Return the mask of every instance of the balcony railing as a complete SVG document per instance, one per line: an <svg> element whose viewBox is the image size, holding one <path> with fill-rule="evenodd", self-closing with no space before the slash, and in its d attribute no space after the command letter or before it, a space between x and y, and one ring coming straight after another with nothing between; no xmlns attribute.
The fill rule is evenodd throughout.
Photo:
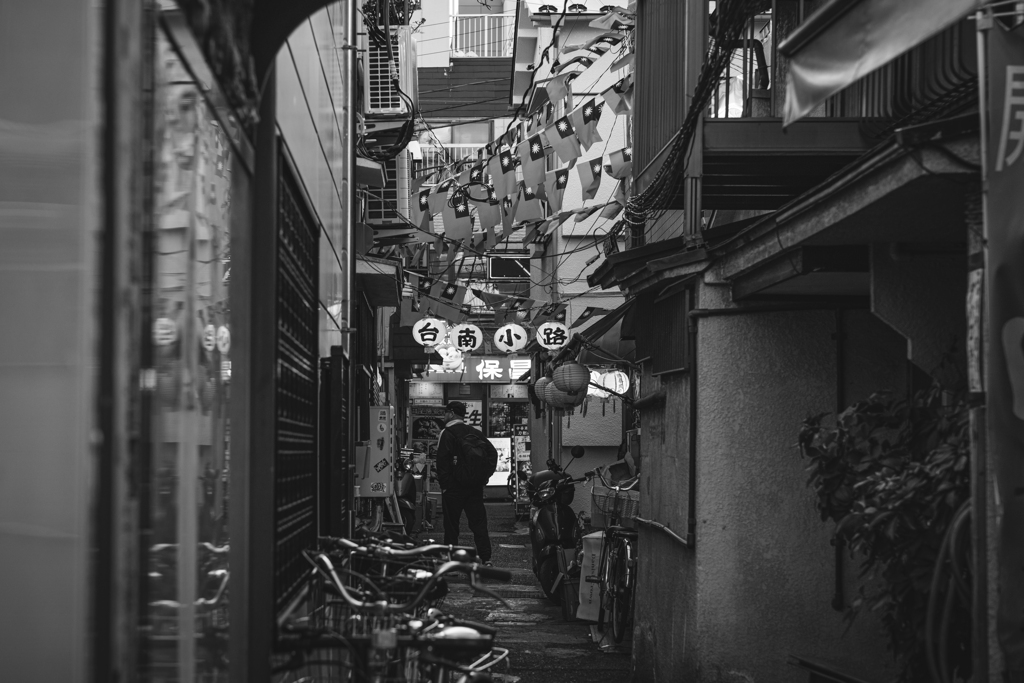
<svg viewBox="0 0 1024 683"><path fill-rule="evenodd" d="M442 146L435 146L421 145L422 161L417 163L417 177L428 176L428 184L433 185L453 176L452 171L459 161L475 159L483 144L446 144Z"/></svg>
<svg viewBox="0 0 1024 683"><path fill-rule="evenodd" d="M451 18L452 26L452 55L467 57L512 57L515 22L515 13L496 14L456 15Z"/></svg>
<svg viewBox="0 0 1024 683"><path fill-rule="evenodd" d="M808 116L822 118L857 118L877 127L876 133L883 134L898 122L910 122L923 116L935 116L964 104L975 95L977 77L973 26L966 20L950 27L828 99ZM774 35L780 18L765 14L756 16L749 24L743 38L735 43L731 59L705 114L710 119L780 116L784 102L785 60L780 61L775 47L785 36ZM781 17L782 23L794 27L793 17Z"/></svg>

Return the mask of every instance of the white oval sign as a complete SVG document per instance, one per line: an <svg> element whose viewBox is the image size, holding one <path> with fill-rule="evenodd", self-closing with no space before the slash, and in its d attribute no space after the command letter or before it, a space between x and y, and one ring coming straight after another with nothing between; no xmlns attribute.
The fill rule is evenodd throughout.
<svg viewBox="0 0 1024 683"><path fill-rule="evenodd" d="M475 325L471 324L461 324L454 327L450 333L450 341L453 346L464 353L473 351L480 347L483 341L483 333L481 329Z"/></svg>
<svg viewBox="0 0 1024 683"><path fill-rule="evenodd" d="M501 351L507 353L512 353L520 350L524 348L528 342L528 335L524 327L514 323L510 323L499 328L495 334L494 339L495 346Z"/></svg>
<svg viewBox="0 0 1024 683"><path fill-rule="evenodd" d="M428 317L418 321L413 325L412 334L415 341L424 346L436 346L444 339L446 332L445 324L441 321L435 318Z"/></svg>
<svg viewBox="0 0 1024 683"><path fill-rule="evenodd" d="M540 325L537 329L536 337L538 342L543 348L551 350L557 350L562 348L569 342L569 328L560 322L548 321Z"/></svg>
<svg viewBox="0 0 1024 683"><path fill-rule="evenodd" d="M202 339L202 347L208 352L212 352L216 345L216 327L212 324L207 324L204 328Z"/></svg>

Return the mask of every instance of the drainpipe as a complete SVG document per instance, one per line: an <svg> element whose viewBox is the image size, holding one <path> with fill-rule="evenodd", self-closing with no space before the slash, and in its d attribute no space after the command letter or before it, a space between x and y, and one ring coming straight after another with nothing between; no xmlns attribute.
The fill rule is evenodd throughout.
<svg viewBox="0 0 1024 683"><path fill-rule="evenodd" d="M844 410L845 396L844 341L845 334L844 312L840 309L836 309L835 314L836 391L836 417ZM835 574L834 579L834 594L831 604L834 610L839 611L844 610L843 579L844 575L843 554L845 547L845 539L838 534L833 537Z"/></svg>
<svg viewBox="0 0 1024 683"><path fill-rule="evenodd" d="M689 339L688 360L690 368L689 377L689 403L688 410L689 414L688 435L688 517L686 538L689 548L695 548L696 513L697 471L696 461L697 455L697 424L698 414L697 405L698 359L697 354L698 336L697 332L699 316L694 316L691 312L687 327ZM696 291L691 289L688 296L692 311Z"/></svg>
<svg viewBox="0 0 1024 683"><path fill-rule="evenodd" d="M347 410L348 427L344 447L350 462L354 462L355 444L359 434L359 413L355 388L356 359L354 353L354 336L350 331L355 327L354 310L356 259L354 234L357 222L355 185L356 165L356 107L357 41L356 37L357 17L355 0L339 0L339 6L344 25L341 53L341 66L344 79L339 124L341 129L340 154L341 188L344 271L342 275L342 315L344 328L342 343L348 357L348 372L344 374L348 385L343 388ZM355 501L350 499L348 504L351 509Z"/></svg>

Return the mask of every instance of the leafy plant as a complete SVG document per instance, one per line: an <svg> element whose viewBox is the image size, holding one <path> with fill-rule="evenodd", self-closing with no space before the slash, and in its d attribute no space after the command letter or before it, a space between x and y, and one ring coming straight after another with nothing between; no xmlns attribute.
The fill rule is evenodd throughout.
<svg viewBox="0 0 1024 683"><path fill-rule="evenodd" d="M933 592L933 576L948 528L969 495L969 435L967 406L964 399L935 385L906 401L887 393L878 393L843 410L832 427L823 424L826 413L806 419L801 428L798 443L809 464L808 485L815 491L822 520L837 522L836 534L845 539L853 557L861 561L859 597L852 602L846 616L850 621L861 611L879 612L889 638L889 647L901 666L900 681L930 681L928 657L929 637L936 630L928 624L929 597ZM945 621L944 664L965 680L970 675L970 615L965 601L950 598L952 612ZM944 590L953 593L952 582Z"/></svg>

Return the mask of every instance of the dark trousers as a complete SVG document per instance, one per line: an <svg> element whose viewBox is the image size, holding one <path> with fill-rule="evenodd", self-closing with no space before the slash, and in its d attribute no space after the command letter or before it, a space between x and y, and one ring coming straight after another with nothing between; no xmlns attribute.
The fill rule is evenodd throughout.
<svg viewBox="0 0 1024 683"><path fill-rule="evenodd" d="M461 514L465 512L469 527L473 534L478 554L479 561L484 562L489 561L491 557L491 546L488 534L486 513L482 488L475 491L468 491L448 490L442 494L442 507L444 527L444 544L449 545L458 545L459 541Z"/></svg>

